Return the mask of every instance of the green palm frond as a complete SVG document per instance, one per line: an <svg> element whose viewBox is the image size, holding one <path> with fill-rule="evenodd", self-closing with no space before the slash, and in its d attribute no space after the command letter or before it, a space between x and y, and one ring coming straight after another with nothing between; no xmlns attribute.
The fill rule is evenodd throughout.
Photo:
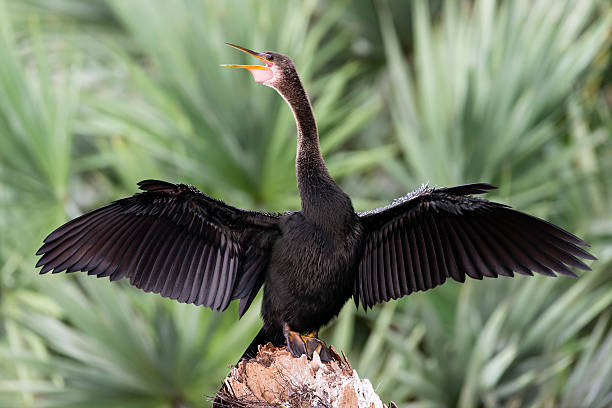
<svg viewBox="0 0 612 408"><path fill-rule="evenodd" d="M596 335L589 339L589 326L612 305L612 293L603 269L585 275L568 288L568 282L543 278L529 278L466 283L461 289L452 328L447 325L434 310L428 295L413 295L412 306L399 308L384 333L394 347L375 368L378 373L371 373L381 379L381 392L397 402L419 401L415 406L458 407L484 406L488 407L505 406L513 401L523 406L542 406L540 399L560 396L565 399L576 398L588 382L575 384L576 391L567 392L562 379L577 359L583 373L590 369L585 378L594 378L598 370L609 370L605 362L591 362L593 350L599 341ZM603 384L592 384L601 399L612 389ZM594 342L584 353L582 343ZM609 323L608 315L603 316L600 325ZM377 320L377 325L386 311L382 310ZM577 373L569 383L577 383Z"/></svg>
<svg viewBox="0 0 612 408"><path fill-rule="evenodd" d="M27 63L23 65L19 58L12 30L0 3L0 58L2 62L0 69L0 163L0 227L3 231L3 258L9 257L9 248L16 251L14 255L34 250L34 242L41 230L50 228L63 220L66 209L64 205L68 199L73 145L73 120L79 99L79 89L72 79L72 70L77 61L73 58L63 67L52 66L47 59L35 27L31 28L33 35L29 38L27 46L31 51L27 56Z"/></svg>
<svg viewBox="0 0 612 408"><path fill-rule="evenodd" d="M612 331L610 331L610 315L607 313L602 315L592 333L585 342L584 349L576 365L563 388L560 407L567 408L583 405L595 408L603 408L612 404L612 360L609 356L612 352Z"/></svg>
<svg viewBox="0 0 612 408"><path fill-rule="evenodd" d="M426 1L413 1L414 55L409 64L404 58L387 9L380 8L381 25L389 63L389 77L393 85L391 92L391 114L404 155L404 163L389 168L401 183L412 186L428 181L440 185L483 180L502 185L501 193L522 206L531 205L548 197L554 197L569 181L576 182L571 162L585 148L596 146L606 140L599 135L587 135L583 141L562 138L567 129L563 122L567 100L579 86L594 58L607 40L612 20L612 14L598 2L563 1L551 8L548 1L526 1L498 2L490 0L471 2L445 1L438 25L430 21Z"/></svg>
<svg viewBox="0 0 612 408"><path fill-rule="evenodd" d="M1 348L2 358L36 368L36 376L21 382L20 391L28 391L36 394L38 406L200 406L205 393L213 395L227 369L225 359L231 356L238 358L243 339L249 335L258 317L256 312L247 314L240 322L229 322L219 314L203 312L197 308L123 289L106 281L96 281L83 276L76 280L47 279L37 285L40 291L54 301L61 312L60 318L29 308L13 311L9 317L17 320L25 328L41 338L49 353L43 357L32 352ZM11 382L0 383L0 394L7 394Z"/></svg>

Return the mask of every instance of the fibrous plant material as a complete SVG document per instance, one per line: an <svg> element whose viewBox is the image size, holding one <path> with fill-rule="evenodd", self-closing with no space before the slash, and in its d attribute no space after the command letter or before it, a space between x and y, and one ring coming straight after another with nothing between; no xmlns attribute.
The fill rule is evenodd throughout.
<svg viewBox="0 0 612 408"><path fill-rule="evenodd" d="M225 380L224 385L217 396L217 403L221 400L225 407L291 407L386 408L374 390L369 380L361 379L345 357L344 361L331 347L333 357L330 362L323 363L315 351L311 361L304 355L299 358L293 357L286 347L278 348L269 343L259 347L256 357L246 360L241 360L231 371ZM391 402L391 408L396 405Z"/></svg>

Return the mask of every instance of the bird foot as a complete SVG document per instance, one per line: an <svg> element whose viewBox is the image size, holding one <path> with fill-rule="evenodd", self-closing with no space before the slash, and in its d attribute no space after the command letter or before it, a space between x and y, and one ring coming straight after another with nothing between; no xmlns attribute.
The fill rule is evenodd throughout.
<svg viewBox="0 0 612 408"><path fill-rule="evenodd" d="M331 350L326 345L324 341L320 340L317 336L317 331L314 331L303 336L301 333L291 330L288 324L284 324L284 335L286 340L287 348L293 356L298 358L303 355L306 355L309 360L312 360L315 350L319 355L322 362L329 362L333 359Z"/></svg>

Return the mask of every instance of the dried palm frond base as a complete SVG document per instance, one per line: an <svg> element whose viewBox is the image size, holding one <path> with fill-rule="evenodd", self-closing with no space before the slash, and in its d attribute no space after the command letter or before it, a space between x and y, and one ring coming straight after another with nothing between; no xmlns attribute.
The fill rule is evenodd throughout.
<svg viewBox="0 0 612 408"><path fill-rule="evenodd" d="M299 358L293 357L285 347L277 348L270 343L260 347L257 355L254 359L240 361L231 371L217 397L217 402L221 401L227 407L292 407L309 408L314 407L337 408L386 408L367 379L360 379L344 356L344 361L331 347L333 358L329 363L323 363L316 352L310 362L305 355ZM390 407L396 407L392 402Z"/></svg>

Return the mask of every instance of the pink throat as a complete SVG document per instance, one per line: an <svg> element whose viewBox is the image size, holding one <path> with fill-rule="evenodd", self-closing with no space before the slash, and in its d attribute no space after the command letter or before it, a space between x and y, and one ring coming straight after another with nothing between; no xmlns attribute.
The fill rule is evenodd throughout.
<svg viewBox="0 0 612 408"><path fill-rule="evenodd" d="M253 76L255 81L259 83L262 83L267 81L273 78L273 74L272 70L268 69L264 70L258 69L249 69L249 70Z"/></svg>

